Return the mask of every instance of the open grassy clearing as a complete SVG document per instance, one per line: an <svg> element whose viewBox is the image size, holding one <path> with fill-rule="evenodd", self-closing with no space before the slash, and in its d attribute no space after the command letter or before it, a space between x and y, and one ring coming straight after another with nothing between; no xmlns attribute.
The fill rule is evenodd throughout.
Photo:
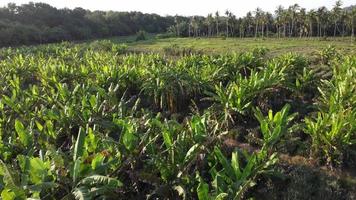
<svg viewBox="0 0 356 200"><path fill-rule="evenodd" d="M178 47L191 49L205 53L212 54L220 54L236 52L238 53L252 50L259 47L265 47L270 50L269 54L276 55L291 52L308 55L315 54L315 52L327 47L330 45L334 46L339 50L345 54L352 55L356 53L356 48L355 44L351 42L349 38L330 38L327 40L319 40L316 38L311 39L301 38L286 39L268 38L264 39L244 38L204 38L177 38L157 39L150 37L152 38L146 41L132 42L135 40L125 40L128 41L133 41L128 44L130 50L138 52L153 52L164 53L164 49L173 45L177 45ZM119 39L118 41L123 41Z"/></svg>

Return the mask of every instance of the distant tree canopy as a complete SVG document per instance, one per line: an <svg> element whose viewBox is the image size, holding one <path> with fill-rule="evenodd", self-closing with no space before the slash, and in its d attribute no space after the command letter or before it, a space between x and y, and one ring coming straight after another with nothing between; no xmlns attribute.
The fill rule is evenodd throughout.
<svg viewBox="0 0 356 200"><path fill-rule="evenodd" d="M9 3L6 7L0 8L0 46L6 46L28 44L37 44L71 40L79 40L136 34L140 30L151 33L159 33L168 32L168 36L187 37L209 37L214 36L237 37L316 37L339 36L350 36L353 40L356 24L356 6L351 6L346 8L342 8L342 3L340 0L335 3L333 8L329 10L325 7L314 9L308 11L297 4L292 5L287 8L280 6L272 13L263 11L259 7L255 11L249 12L243 17L238 18L231 12L208 14L207 17L199 16L183 17L185 16L160 16L156 14L144 14L140 12L89 11L81 8L69 9L58 9L47 4L43 3L32 3L24 4L19 6L13 3Z"/></svg>
<svg viewBox="0 0 356 200"><path fill-rule="evenodd" d="M342 2L338 0L330 11L325 6L315 9L307 10L301 7L297 3L286 8L279 5L273 13L267 12L259 8L253 11L249 12L243 17L238 18L233 13L228 10L223 13L216 12L208 14L207 17L197 16L185 17L175 16L174 25L169 28L169 31L173 33L177 36L200 37L214 37L218 36L231 37L306 37L322 37L351 36L352 41L355 35L356 19L356 6L352 6L344 8L342 6Z"/></svg>
<svg viewBox="0 0 356 200"><path fill-rule="evenodd" d="M174 17L164 17L154 14L144 14L140 12L116 12L110 11L106 12L85 10L81 8L69 9L58 9L47 4L43 3L31 3L21 5L17 5L13 3L9 3L6 7L0 8L0 46L6 46L28 44L48 43L69 40L78 40L135 34L141 30L152 33L159 33L166 32L169 27L174 24Z"/></svg>

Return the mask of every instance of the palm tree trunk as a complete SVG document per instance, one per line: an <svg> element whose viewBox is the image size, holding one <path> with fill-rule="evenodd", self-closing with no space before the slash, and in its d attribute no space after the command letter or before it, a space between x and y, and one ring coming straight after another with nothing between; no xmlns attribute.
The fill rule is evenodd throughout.
<svg viewBox="0 0 356 200"><path fill-rule="evenodd" d="M255 38L257 38L258 27L258 23L256 23L255 30Z"/></svg>
<svg viewBox="0 0 356 200"><path fill-rule="evenodd" d="M191 37L191 34L190 36L191 32L191 26L189 24L188 29L188 37Z"/></svg>
<svg viewBox="0 0 356 200"><path fill-rule="evenodd" d="M345 25L343 23L342 28L342 37L344 37L345 31Z"/></svg>
<svg viewBox="0 0 356 200"><path fill-rule="evenodd" d="M318 20L318 27L317 25L318 31L318 36L319 38L321 34L320 33L320 22Z"/></svg>
<svg viewBox="0 0 356 200"><path fill-rule="evenodd" d="M352 25L352 29L351 38L351 42L355 41L353 40L354 36L354 25ZM352 24L353 24L353 23L352 22Z"/></svg>
<svg viewBox="0 0 356 200"><path fill-rule="evenodd" d="M294 22L294 18L292 18L291 26L290 27L290 31L289 35L290 37L293 36Z"/></svg>
<svg viewBox="0 0 356 200"><path fill-rule="evenodd" d="M276 27L277 31L277 37L280 38L279 25L277 23Z"/></svg>

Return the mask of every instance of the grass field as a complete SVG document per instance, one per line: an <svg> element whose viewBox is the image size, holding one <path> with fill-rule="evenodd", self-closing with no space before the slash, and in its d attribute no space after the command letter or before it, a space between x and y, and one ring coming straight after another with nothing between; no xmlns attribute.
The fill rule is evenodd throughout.
<svg viewBox="0 0 356 200"><path fill-rule="evenodd" d="M112 40L116 42L124 42L129 45L129 49L135 52L155 52L162 53L164 48L166 48L175 45L182 48L188 48L210 54L216 54L236 52L243 52L251 50L258 47L265 47L269 49L271 54L280 54L288 52L293 52L308 55L324 48L330 45L334 46L338 49L346 54L352 55L356 53L356 45L350 41L350 38L330 38L327 40L320 40L316 38L310 39L306 38L286 39L268 38L268 39L240 38L225 38L227 39L219 38L178 38L156 39L151 35L148 40L144 41L135 42L133 37L119 37Z"/></svg>

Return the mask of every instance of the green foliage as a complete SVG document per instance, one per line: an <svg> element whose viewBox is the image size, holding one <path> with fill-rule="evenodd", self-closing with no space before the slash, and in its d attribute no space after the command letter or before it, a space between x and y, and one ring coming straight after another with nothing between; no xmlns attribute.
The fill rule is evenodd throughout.
<svg viewBox="0 0 356 200"><path fill-rule="evenodd" d="M290 105L288 105L288 104L284 106L280 112L277 112L274 116L272 110L269 110L268 115L267 117L264 117L260 109L258 108L254 110L255 116L259 122L261 130L263 137L265 147L271 148L276 142L280 140L281 136L282 136L287 133L288 129L288 124L293 120L297 113L290 115L288 113L290 109Z"/></svg>
<svg viewBox="0 0 356 200"><path fill-rule="evenodd" d="M93 42L91 42L88 47L94 51L104 51L115 52L119 54L121 54L125 53L127 49L127 45L123 44L118 44L114 43L109 40L97 40Z"/></svg>
<svg viewBox="0 0 356 200"><path fill-rule="evenodd" d="M165 32L174 20L170 18L163 17L152 14L145 14L138 12L108 12L83 10L83 8L67 9L58 9L47 4L43 3L31 3L19 5L11 4L0 9L0 14L1 18L0 23L0 47L8 46L49 43L67 41L78 41L87 40L95 38L101 38L128 35L134 35L139 29L151 33L160 33Z"/></svg>
<svg viewBox="0 0 356 200"><path fill-rule="evenodd" d="M180 46L176 44L172 44L172 45L164 47L163 46L163 51L165 55L174 56L185 56L195 54L201 54L201 52L192 48L184 47L180 47Z"/></svg>
<svg viewBox="0 0 356 200"><path fill-rule="evenodd" d="M331 65L333 60L338 59L340 58L340 54L339 54L334 46L329 46L326 48L322 49L319 53L319 54L321 61L322 64L325 64L330 66Z"/></svg>
<svg viewBox="0 0 356 200"><path fill-rule="evenodd" d="M256 117L260 123L260 127L263 134L263 147L257 152L253 152L252 154L242 151L236 151L232 152L231 159L226 158L221 150L217 147L214 148L213 153L215 163L212 164L212 167L209 171L213 180L212 183L214 191L211 195L209 191L209 186L199 175L199 184L197 188L198 199L241 199L246 192L249 189L256 185L256 181L259 175L269 172L274 164L278 161L277 153L271 153L269 152L287 131L289 122L295 117L295 114L289 115L288 113L291 106L287 105L282 108L283 109L274 115L270 109L268 116L265 118L259 109L254 111Z"/></svg>
<svg viewBox="0 0 356 200"><path fill-rule="evenodd" d="M266 69L262 71L257 71L251 70L249 76L244 76L240 74L237 75L236 80L237 81L229 82L225 88L221 83L215 87L215 93L209 94L212 96L212 100L218 103L219 106L223 108L223 120L227 122L230 121L234 122L234 114L247 115L251 109L252 102L259 94L263 93L268 90L282 85L285 79L286 74L285 72L286 66L280 66L277 62L273 62L268 65Z"/></svg>
<svg viewBox="0 0 356 200"><path fill-rule="evenodd" d="M116 180L116 179L105 176L97 175L92 175L81 180L73 191L73 194L76 200L83 200L96 198L100 197L101 198L106 198L111 196L115 191L118 187L122 187L123 185L120 181Z"/></svg>
<svg viewBox="0 0 356 200"><path fill-rule="evenodd" d="M176 37L176 34L174 33L166 32L168 33L158 34L157 33L156 38L159 39L172 38Z"/></svg>
<svg viewBox="0 0 356 200"><path fill-rule="evenodd" d="M333 62L343 61L333 67L332 79L318 80L313 71L308 69L309 63L304 57L292 54L270 58L266 57L266 49L262 48L239 54L209 56L197 54L171 58L153 54L120 54L113 43L104 40L86 44L65 43L3 50L0 62L0 106L0 185L1 199L107 199L146 198L168 199L237 199L255 197L255 186L264 187L264 181L274 176L281 141L288 141L300 120L305 118L305 129L312 141L312 152L321 159L337 160L340 155L351 158L355 137L355 109L354 82L355 58L343 56ZM310 81L319 86L320 94L316 106L318 113L291 114L300 111L294 101L309 93L307 89ZM272 105L267 110L261 107L258 100L265 97L273 102L273 94L281 88L289 91L279 102L281 106ZM248 137L254 133L258 145L246 144Z"/></svg>
<svg viewBox="0 0 356 200"><path fill-rule="evenodd" d="M136 41L139 41L146 40L146 35L145 31L141 30L140 31L136 33Z"/></svg>
<svg viewBox="0 0 356 200"><path fill-rule="evenodd" d="M322 86L318 88L321 96L317 105L318 107L318 111L315 116L305 118L305 123L306 125L305 132L309 134L312 138L312 155L317 156L322 155L322 158L325 158L328 164L341 164L342 162L347 160L347 155L353 151L349 147L355 144L356 140L355 129L355 120L356 112L355 108L356 100L355 90L356 92L355 81L356 66L355 58L345 57L343 62L333 66L333 75L331 80L322 80Z"/></svg>

